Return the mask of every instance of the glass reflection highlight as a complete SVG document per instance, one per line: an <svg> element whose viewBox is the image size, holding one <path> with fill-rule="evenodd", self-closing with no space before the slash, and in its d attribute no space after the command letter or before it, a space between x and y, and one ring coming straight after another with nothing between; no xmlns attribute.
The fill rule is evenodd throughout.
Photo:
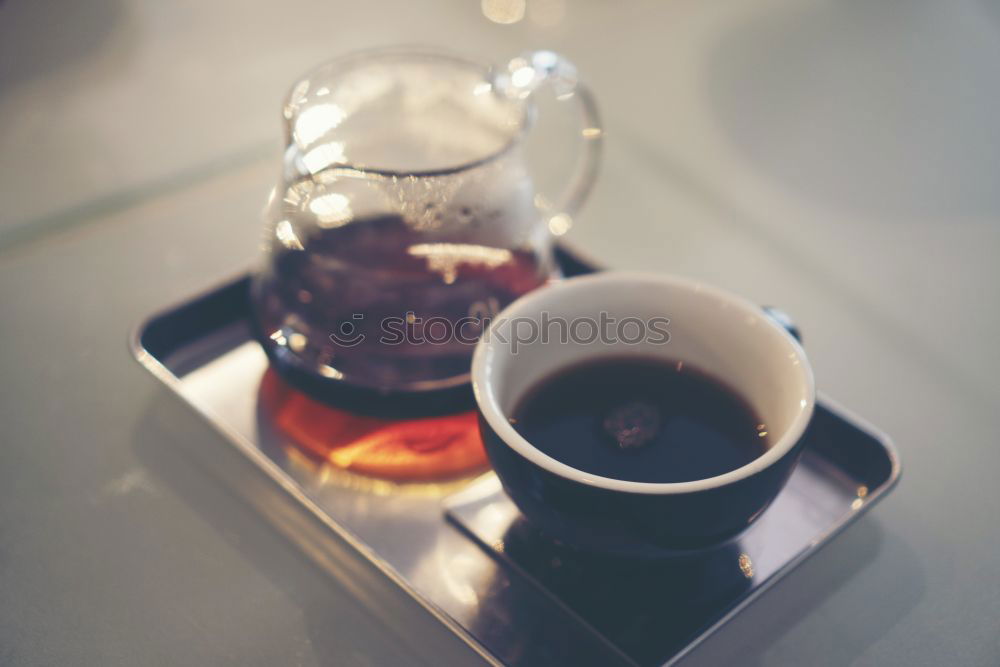
<svg viewBox="0 0 1000 667"><path fill-rule="evenodd" d="M341 142L333 141L316 147L305 153L301 158L302 163L307 173L315 174L335 164L345 164L347 160L345 155L344 144Z"/></svg>
<svg viewBox="0 0 1000 667"><path fill-rule="evenodd" d="M309 210L316 216L317 224L323 228L332 228L344 225L353 218L353 214L348 197L338 193L328 193L317 196L309 202Z"/></svg>
<svg viewBox="0 0 1000 667"><path fill-rule="evenodd" d="M408 255L427 259L427 270L440 274L446 284L454 284L458 274L458 267L462 264L467 264L479 266L489 269L494 269L510 262L513 257L511 251L503 248L496 248L473 244L439 243L412 244L408 249Z"/></svg>
<svg viewBox="0 0 1000 667"><path fill-rule="evenodd" d="M555 236L562 236L568 232L572 225L572 219L569 215L562 213L551 217L548 224L549 231Z"/></svg>
<svg viewBox="0 0 1000 667"><path fill-rule="evenodd" d="M304 248L300 240L297 236L291 224L288 220L283 220L278 222L275 228L275 233L279 241L287 248L291 250L303 250Z"/></svg>
<svg viewBox="0 0 1000 667"><path fill-rule="evenodd" d="M346 115L338 105L324 103L312 106L301 111L296 119L294 133L296 141L303 145L311 144L336 127L345 119Z"/></svg>

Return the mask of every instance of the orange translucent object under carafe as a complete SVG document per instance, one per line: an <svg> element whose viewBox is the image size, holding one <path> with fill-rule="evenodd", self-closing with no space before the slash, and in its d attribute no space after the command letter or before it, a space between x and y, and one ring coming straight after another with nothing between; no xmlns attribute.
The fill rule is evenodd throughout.
<svg viewBox="0 0 1000 667"><path fill-rule="evenodd" d="M275 429L311 458L347 471L394 481L441 481L486 469L487 462L478 430L476 412L471 410L442 416L395 419L356 414L317 401L284 383L272 369L268 369L261 382L260 393L261 409Z"/></svg>

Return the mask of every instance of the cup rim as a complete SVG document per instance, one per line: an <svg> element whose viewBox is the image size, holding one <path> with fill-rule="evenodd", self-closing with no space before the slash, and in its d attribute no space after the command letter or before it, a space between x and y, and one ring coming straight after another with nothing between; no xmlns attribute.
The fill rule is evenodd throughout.
<svg viewBox="0 0 1000 667"><path fill-rule="evenodd" d="M745 315L759 317L767 327L783 338L800 362L797 366L805 382L807 398L801 399L798 412L782 437L760 456L739 468L714 477L682 482L640 482L606 477L583 471L563 463L539 450L513 428L500 405L495 388L490 381L491 362L490 351L498 343L484 336L477 344L473 357L471 374L473 391L480 413L488 425L506 445L533 463L558 476L590 486L627 493L665 495L698 492L725 486L756 474L776 463L800 442L813 415L816 399L814 376L802 346L789 332L764 314L759 306L741 296L696 280L652 272L608 271L568 279L533 291L511 303L498 314L496 320L516 317L519 311L530 309L553 298L554 294L567 289L584 289L592 283L618 283L625 287L642 283L697 292L723 300Z"/></svg>

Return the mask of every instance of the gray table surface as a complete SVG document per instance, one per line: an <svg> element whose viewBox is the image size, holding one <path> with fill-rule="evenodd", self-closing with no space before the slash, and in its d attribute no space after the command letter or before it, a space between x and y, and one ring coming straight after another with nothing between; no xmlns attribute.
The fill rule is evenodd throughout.
<svg viewBox="0 0 1000 667"><path fill-rule="evenodd" d="M904 461L903 481L893 495L696 651L688 664L999 664L1000 660L1000 484L1000 352L1000 186L1000 9L995 2L654 1L629 3L528 0L525 19L513 25L492 24L482 13L494 0L360 3L293 0L281 3L9 0L0 4L0 563L0 664L288 664L317 665L480 664L474 653L359 561L321 569L183 453L185 447L218 444L221 438L130 359L126 334L145 314L248 265L255 255L263 200L277 172L279 100L290 80L311 64L355 47L398 42L438 43L490 62L542 44L571 55L599 95L607 122L607 152L601 184L568 238L607 263L697 276L791 311L802 327L821 388L894 435Z"/></svg>

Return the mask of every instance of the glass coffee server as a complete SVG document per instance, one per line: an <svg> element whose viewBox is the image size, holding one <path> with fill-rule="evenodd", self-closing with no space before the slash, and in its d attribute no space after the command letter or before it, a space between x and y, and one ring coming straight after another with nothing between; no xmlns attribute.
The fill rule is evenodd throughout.
<svg viewBox="0 0 1000 667"><path fill-rule="evenodd" d="M474 344L488 318L514 299L553 278L552 237L565 231L595 180L602 132L594 102L569 62L550 51L532 52L494 69L435 51L390 49L356 54L320 66L295 84L284 107L287 143L280 180L268 203L264 259L252 282L251 299L257 333L274 366L284 375L315 394L350 389L386 396L464 387ZM572 130L575 155L560 197L544 192L538 184L552 178L540 129L539 98L553 108L568 106L579 114L578 126L557 122L559 127Z"/></svg>

